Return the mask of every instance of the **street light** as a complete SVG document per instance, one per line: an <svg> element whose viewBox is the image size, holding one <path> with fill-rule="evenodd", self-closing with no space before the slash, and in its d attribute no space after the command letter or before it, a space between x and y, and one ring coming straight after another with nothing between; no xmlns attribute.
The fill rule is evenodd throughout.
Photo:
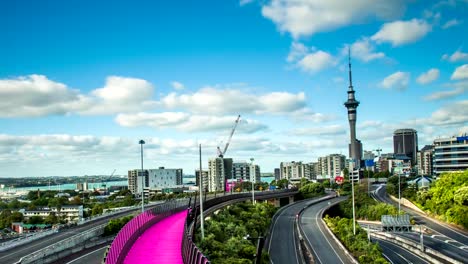
<svg viewBox="0 0 468 264"><path fill-rule="evenodd" d="M261 262L261 257L262 253L261 250L263 247L264 237L261 236L257 237L250 237L250 236L248 233L247 235L243 237L246 240L252 240L256 239L257 240L256 251L256 259L255 263L260 264Z"/></svg>
<svg viewBox="0 0 468 264"><path fill-rule="evenodd" d="M254 184L256 171L254 166L253 164L254 158L250 158L251 164L250 173L252 184L252 202L253 206L255 204L254 189ZM252 175L252 167L254 171Z"/></svg>
<svg viewBox="0 0 468 264"><path fill-rule="evenodd" d="M143 167L143 146L145 143L145 141L144 140L140 140L139 143L141 146L141 166L142 184L142 191L141 195L142 201L141 199L142 207L142 214L144 211L144 185L145 187L144 180L144 176L145 178Z"/></svg>

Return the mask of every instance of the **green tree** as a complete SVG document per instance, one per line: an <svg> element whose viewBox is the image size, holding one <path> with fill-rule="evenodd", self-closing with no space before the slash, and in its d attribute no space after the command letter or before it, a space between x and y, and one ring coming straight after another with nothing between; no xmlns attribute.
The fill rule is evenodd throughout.
<svg viewBox="0 0 468 264"><path fill-rule="evenodd" d="M29 218L28 223L31 224L40 224L44 223L44 221L42 217L38 216L33 216Z"/></svg>

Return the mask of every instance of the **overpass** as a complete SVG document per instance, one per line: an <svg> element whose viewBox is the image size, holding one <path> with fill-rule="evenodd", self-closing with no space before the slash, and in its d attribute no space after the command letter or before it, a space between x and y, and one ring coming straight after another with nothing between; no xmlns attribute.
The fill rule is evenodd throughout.
<svg viewBox="0 0 468 264"><path fill-rule="evenodd" d="M199 218L199 205L196 198L194 203L187 201L169 201L152 209L148 210L134 218L122 228L112 243L106 255L105 260L105 264L126 263L172 263L176 264L181 263L209 263L209 261L196 246L193 240L194 234ZM294 201L293 196L299 192L295 189L291 190L255 192L255 200L268 202L277 206ZM205 200L203 205L204 211L208 213L224 206L235 203L252 199L251 193L241 193L221 196L209 200Z"/></svg>

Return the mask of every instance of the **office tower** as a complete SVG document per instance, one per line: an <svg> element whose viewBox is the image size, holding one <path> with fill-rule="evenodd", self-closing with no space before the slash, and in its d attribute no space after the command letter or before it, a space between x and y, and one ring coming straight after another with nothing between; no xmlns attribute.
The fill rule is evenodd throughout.
<svg viewBox="0 0 468 264"><path fill-rule="evenodd" d="M411 164L414 165L417 163L417 159L418 143L417 131L413 129L399 129L394 131L393 139L394 153L396 155L405 155L411 159Z"/></svg>

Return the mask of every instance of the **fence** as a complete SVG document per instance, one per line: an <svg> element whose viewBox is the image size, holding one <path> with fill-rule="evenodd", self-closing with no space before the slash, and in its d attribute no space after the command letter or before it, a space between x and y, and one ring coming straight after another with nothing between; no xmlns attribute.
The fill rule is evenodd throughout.
<svg viewBox="0 0 468 264"><path fill-rule="evenodd" d="M182 242L182 252L183 262L186 264L211 264L207 257L203 255L199 248L195 245L193 237L193 232L195 228L197 221L197 215L196 215L199 210L199 205L197 205L197 201L195 201L195 205L193 209L188 213L186 222L184 226L184 230ZM239 200L248 200L252 197L250 193L241 193L239 194L235 194L223 196L204 201L204 211L210 208L228 201ZM272 198L277 198L283 195L288 196L297 193L297 189L291 189L293 190L288 190L270 191L258 193L255 194L255 199L260 200Z"/></svg>
<svg viewBox="0 0 468 264"><path fill-rule="evenodd" d="M188 200L184 199L185 200L171 200L157 206L140 214L127 223L120 231L112 243L108 251L104 261L107 264L112 264L123 263L127 254L138 237L150 227L164 218L168 216L186 209L188 205Z"/></svg>

